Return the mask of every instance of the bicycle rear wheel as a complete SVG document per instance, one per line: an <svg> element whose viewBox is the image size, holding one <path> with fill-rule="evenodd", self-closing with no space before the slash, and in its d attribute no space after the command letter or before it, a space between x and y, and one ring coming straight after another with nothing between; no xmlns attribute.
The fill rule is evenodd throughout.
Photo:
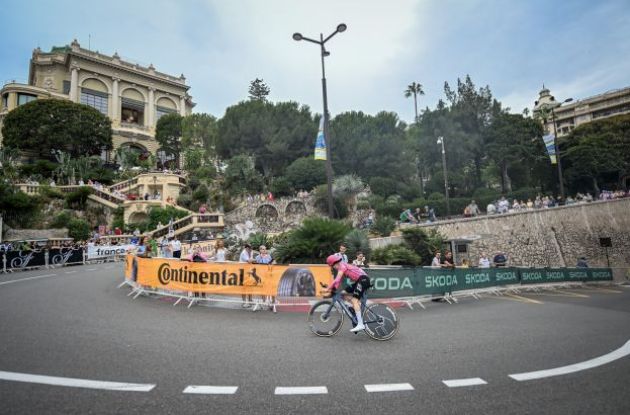
<svg viewBox="0 0 630 415"><path fill-rule="evenodd" d="M316 336L328 337L332 336L339 332L343 324L344 318L344 314L336 305L331 307L332 303L333 302L325 300L317 303L310 309L308 319L309 327Z"/></svg>
<svg viewBox="0 0 630 415"><path fill-rule="evenodd" d="M363 316L364 323L366 327L365 331L367 335L373 339L383 341L391 339L398 331L399 325L399 321L395 312L392 308L385 304L372 304L365 309Z"/></svg>

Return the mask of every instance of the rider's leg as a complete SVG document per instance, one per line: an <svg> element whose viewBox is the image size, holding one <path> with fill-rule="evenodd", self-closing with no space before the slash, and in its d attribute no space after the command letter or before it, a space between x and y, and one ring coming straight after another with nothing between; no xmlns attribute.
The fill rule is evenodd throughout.
<svg viewBox="0 0 630 415"><path fill-rule="evenodd" d="M353 296L351 298L351 302L354 308L356 315L358 323L358 325L363 325L363 320L361 312L361 305L359 299Z"/></svg>

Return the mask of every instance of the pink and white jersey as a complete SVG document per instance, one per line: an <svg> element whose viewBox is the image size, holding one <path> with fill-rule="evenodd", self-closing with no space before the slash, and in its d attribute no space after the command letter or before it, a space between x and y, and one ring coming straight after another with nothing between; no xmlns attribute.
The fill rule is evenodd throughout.
<svg viewBox="0 0 630 415"><path fill-rule="evenodd" d="M357 266L348 263L340 262L338 266L337 272L337 276L334 280L331 287L335 289L339 286L344 276L349 278L353 281L358 281L362 276L366 276L367 274L363 269Z"/></svg>

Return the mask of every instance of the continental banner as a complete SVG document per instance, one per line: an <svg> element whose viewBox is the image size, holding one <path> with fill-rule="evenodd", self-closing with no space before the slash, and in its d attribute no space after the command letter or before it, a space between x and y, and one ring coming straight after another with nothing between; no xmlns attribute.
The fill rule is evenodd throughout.
<svg viewBox="0 0 630 415"><path fill-rule="evenodd" d="M328 284L333 280L329 266L321 265L298 266L253 264L229 262L217 263L201 263L162 258L142 258L127 254L125 270L125 277L145 287L174 291L237 295L245 294L275 296L306 296L310 297L321 295L321 288L320 283Z"/></svg>

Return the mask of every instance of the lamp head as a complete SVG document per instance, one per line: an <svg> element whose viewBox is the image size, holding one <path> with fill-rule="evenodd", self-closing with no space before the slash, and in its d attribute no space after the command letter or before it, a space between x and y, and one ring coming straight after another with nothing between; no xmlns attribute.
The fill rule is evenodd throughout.
<svg viewBox="0 0 630 415"><path fill-rule="evenodd" d="M292 37L295 41L301 41L303 38L302 34L297 32L293 34Z"/></svg>
<svg viewBox="0 0 630 415"><path fill-rule="evenodd" d="M343 23L340 23L337 27L336 31L340 33L343 32L347 29L347 25Z"/></svg>

